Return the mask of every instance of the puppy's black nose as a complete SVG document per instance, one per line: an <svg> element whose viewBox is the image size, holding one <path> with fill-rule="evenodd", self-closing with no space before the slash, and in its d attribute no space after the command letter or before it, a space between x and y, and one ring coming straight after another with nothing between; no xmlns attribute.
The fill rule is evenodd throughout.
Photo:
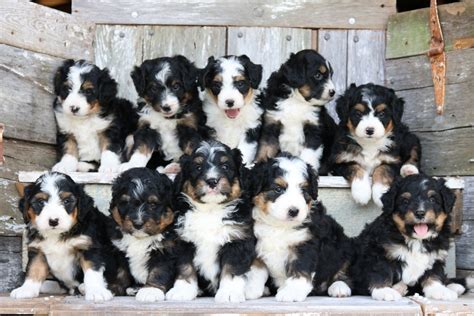
<svg viewBox="0 0 474 316"><path fill-rule="evenodd" d="M50 218L49 220L49 224L51 227L55 227L58 226L59 223L59 219L57 218Z"/></svg>
<svg viewBox="0 0 474 316"><path fill-rule="evenodd" d="M226 105L230 108L234 106L234 100L229 99L225 101Z"/></svg>
<svg viewBox="0 0 474 316"><path fill-rule="evenodd" d="M139 223L133 222L133 225L135 229L141 229L143 227L143 223L141 222Z"/></svg>
<svg viewBox="0 0 474 316"><path fill-rule="evenodd" d="M336 90L331 90L333 89L329 90L329 96L332 97L334 96L336 92L334 91Z"/></svg>
<svg viewBox="0 0 474 316"><path fill-rule="evenodd" d="M374 134L374 128L369 127L367 128L366 129L366 134L370 136Z"/></svg>
<svg viewBox="0 0 474 316"><path fill-rule="evenodd" d="M166 106L162 106L163 111L166 112L170 112L171 111L171 107L164 105Z"/></svg>
<svg viewBox="0 0 474 316"><path fill-rule="evenodd" d="M288 211L288 213L289 217L293 218L297 216L299 212L300 211L296 208L290 208Z"/></svg>
<svg viewBox="0 0 474 316"><path fill-rule="evenodd" d="M211 188L215 188L216 187L218 183L218 179L214 178L209 178L211 179L207 179L206 182Z"/></svg>
<svg viewBox="0 0 474 316"><path fill-rule="evenodd" d="M418 210L416 211L415 212L415 217L419 219L420 219L424 218L425 214L425 211L423 210Z"/></svg>
<svg viewBox="0 0 474 316"><path fill-rule="evenodd" d="M79 107L73 106L71 106L70 109L73 114L75 114L79 111Z"/></svg>

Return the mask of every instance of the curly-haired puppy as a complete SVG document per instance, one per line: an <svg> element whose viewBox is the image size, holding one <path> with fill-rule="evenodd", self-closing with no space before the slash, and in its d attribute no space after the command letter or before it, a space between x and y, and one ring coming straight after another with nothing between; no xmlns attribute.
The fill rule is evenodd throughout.
<svg viewBox="0 0 474 316"><path fill-rule="evenodd" d="M265 110L263 127L257 155L257 161L262 161L276 156L281 150L300 157L312 166L316 172L325 173L326 169L325 164L320 170L321 162L325 162L330 153L335 127L335 123L328 113L324 105L332 99L335 94L335 89L332 80L333 71L329 62L314 50L303 50L295 54L291 54L289 58L279 69L271 75L267 83L267 87L263 94L262 104Z"/></svg>
<svg viewBox="0 0 474 316"><path fill-rule="evenodd" d="M123 295L130 283L126 259L113 245L107 233L113 230L114 224L112 220L97 210L91 197L86 194L81 186L75 183L69 176L55 172L51 172L43 175L34 183L25 188L24 195L20 202L20 208L27 226L28 265L24 284L10 293L12 298L28 298L37 297L42 289L42 285L49 274L58 280L63 287L73 294L82 282L86 300L100 301L112 299L113 294Z"/></svg>
<svg viewBox="0 0 474 316"><path fill-rule="evenodd" d="M331 296L338 297L351 296L351 291L345 274L351 259L351 241L344 233L342 228L331 216L327 215L324 207L318 200L318 179L312 167L301 159L286 153L282 153L276 157L255 165L251 172L254 194L253 203L254 233L257 239L256 250L258 259L262 262L253 264L248 283L248 296L262 293L268 273L277 289L276 297L277 301L304 301L310 293L319 294L327 293Z"/></svg>
<svg viewBox="0 0 474 316"><path fill-rule="evenodd" d="M167 299L193 299L198 293L198 285L206 294L215 295L215 300L219 302L240 302L245 300L245 278L244 274L248 272L255 253L255 239L252 232L251 205L249 200L245 196L245 192L241 181L242 163L241 155L238 149L231 149L222 143L211 141L201 143L190 156L184 155L180 161L182 170L175 179L176 186L181 193L177 201L177 231L183 242L181 247L178 279L173 289L168 292ZM198 277L198 284L196 281L196 272Z"/></svg>
<svg viewBox="0 0 474 316"><path fill-rule="evenodd" d="M57 143L60 154L60 161L53 167L53 171L65 172L86 171L95 171L100 162L99 172L117 172L125 155L126 138L134 132L137 126L138 116L132 104L128 100L117 98L117 83L110 75L106 68L101 70L96 66L83 60L76 61L72 60L66 60L56 73L54 80L54 89L56 96L54 103L54 112L58 127Z"/></svg>
<svg viewBox="0 0 474 316"><path fill-rule="evenodd" d="M465 286L472 289L474 282L472 278L451 281L447 279L444 271L445 261L448 254L451 235L450 221L451 213L455 200L454 194L446 187L443 179L436 179L423 175L410 175L405 178L395 180L388 192L383 195L383 213L371 223L366 226L356 240L356 259L350 270L350 275L354 282L355 293L365 295L370 294L375 300L396 300L407 294L412 296L415 292L422 293L428 298L447 300L453 300L465 291Z"/></svg>
<svg viewBox="0 0 474 316"><path fill-rule="evenodd" d="M336 109L339 116L340 122L332 152L331 160L333 173L344 177L351 183L352 196L356 202L365 205L372 199L378 206L382 206L381 197L388 189L395 176L401 173L404 175L418 173L419 163L421 156L421 148L419 140L401 121L404 107L404 101L396 96L393 90L379 85L369 84L358 86L352 84L348 90L337 101ZM372 175L372 183L369 181Z"/></svg>
<svg viewBox="0 0 474 316"><path fill-rule="evenodd" d="M201 87L204 91L203 102L203 109L207 118L207 125L213 129L217 140L232 148L237 148L241 151L244 163L250 165L255 158L261 126L261 118L263 111L257 99L259 91L257 90L262 78L262 66L254 63L245 55L239 56L226 56L216 59L209 57L207 66L201 71L200 80Z"/></svg>
<svg viewBox="0 0 474 316"><path fill-rule="evenodd" d="M136 167L145 167L155 151L156 153L153 160L165 164L171 162L166 171L176 171L178 159L184 153L190 154L200 141L205 130L205 119L202 109L202 104L198 94L197 83L198 72L193 63L183 56L178 55L173 57L163 57L144 61L140 67L135 67L131 74L134 84L139 96L144 102L140 111L139 126L134 135L134 141L129 162L122 164L121 171Z"/></svg>
<svg viewBox="0 0 474 316"><path fill-rule="evenodd" d="M124 252L128 260L131 273L139 289L136 295L136 300L150 302L164 300L166 291L173 285L175 278L176 254L174 250L176 235L173 230L173 222L174 216L171 206L172 194L172 182L168 177L148 168L133 168L123 173L115 181L112 187L112 199L110 207L110 212L113 218L120 228L120 233L112 240L118 248Z"/></svg>

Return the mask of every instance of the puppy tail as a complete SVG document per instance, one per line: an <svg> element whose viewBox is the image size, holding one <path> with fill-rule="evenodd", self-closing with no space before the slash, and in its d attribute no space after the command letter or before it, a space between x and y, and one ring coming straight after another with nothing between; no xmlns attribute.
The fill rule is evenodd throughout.
<svg viewBox="0 0 474 316"><path fill-rule="evenodd" d="M448 279L447 286L449 288L454 290L459 293L457 294L459 295L463 294L469 291L474 289L474 277L469 276L471 277L459 278L452 278ZM464 290L461 289L463 288Z"/></svg>

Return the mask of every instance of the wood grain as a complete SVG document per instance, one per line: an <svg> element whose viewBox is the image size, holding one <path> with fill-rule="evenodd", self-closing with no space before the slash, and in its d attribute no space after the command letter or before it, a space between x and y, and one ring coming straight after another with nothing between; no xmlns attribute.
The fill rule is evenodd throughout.
<svg viewBox="0 0 474 316"><path fill-rule="evenodd" d="M456 238L456 243L457 247L456 252L456 256L457 268L461 269L474 270L474 253L473 249L474 239L474 220L464 220L462 227L462 234Z"/></svg>
<svg viewBox="0 0 474 316"><path fill-rule="evenodd" d="M0 292L7 292L21 285L22 273L22 244L21 237L10 237L0 236ZM1 313L1 307L0 310Z"/></svg>
<svg viewBox="0 0 474 316"><path fill-rule="evenodd" d="M470 220L474 221L474 176L470 176L466 177L463 177L465 181L465 185L463 199L463 209L464 207L463 218L465 221Z"/></svg>
<svg viewBox="0 0 474 316"><path fill-rule="evenodd" d="M246 54L253 62L262 64L263 68L263 77L261 86L265 86L268 78L272 72L276 70L289 58L290 54L305 49L311 48L311 30L307 29L285 28L268 28L246 27L228 27L227 50L227 54L236 55Z"/></svg>
<svg viewBox="0 0 474 316"><path fill-rule="evenodd" d="M93 23L71 16L71 15L30 2L13 0L2 0L2 4L0 8L0 42L17 47L64 58L86 59L90 61L93 57L93 49L92 45L95 31L95 27Z"/></svg>
<svg viewBox="0 0 474 316"><path fill-rule="evenodd" d="M158 0L138 2L130 0L100 1L89 0L75 0L72 4L72 11L73 15L101 24L148 24L177 25L258 26L277 27L341 28L385 29L389 15L396 12L395 0L365 0L355 1L338 0L304 1L290 2L283 0L251 0L244 3L237 1L218 1L214 0L204 1L191 0L177 1Z"/></svg>

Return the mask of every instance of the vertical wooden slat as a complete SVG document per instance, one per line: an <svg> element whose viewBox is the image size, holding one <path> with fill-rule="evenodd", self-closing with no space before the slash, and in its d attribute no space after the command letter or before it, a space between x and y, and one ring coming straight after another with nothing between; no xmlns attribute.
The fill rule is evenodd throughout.
<svg viewBox="0 0 474 316"><path fill-rule="evenodd" d="M172 56L178 54L183 55L195 62L198 67L205 67L208 57L213 55L220 56L225 54L226 44L226 27L186 27L164 26L145 26L143 38L143 60L166 56Z"/></svg>
<svg viewBox="0 0 474 316"><path fill-rule="evenodd" d="M95 62L100 67L105 67L109 68L112 77L116 79L119 84L119 96L126 98L133 102L137 101L137 94L130 76L130 73L134 65L138 65L141 63L143 54L143 26L101 25L97 27L95 46Z"/></svg>
<svg viewBox="0 0 474 316"><path fill-rule="evenodd" d="M348 30L324 30L319 30L318 47L318 51L328 60L329 60L334 71L333 79L336 89L336 95L335 99L325 106L333 118L337 118L337 115L335 111L335 101L338 95L343 94L347 86L347 42Z"/></svg>
<svg viewBox="0 0 474 316"><path fill-rule="evenodd" d="M278 69L282 63L288 59L290 53L305 49L311 48L312 31L309 29L283 28L269 28L247 27L230 27L228 30L228 40L227 38L228 48L227 53L235 55L247 54L254 62L263 64L263 78L261 86L266 85L266 80L272 72Z"/></svg>
<svg viewBox="0 0 474 316"><path fill-rule="evenodd" d="M384 79L385 73L384 69L385 51L385 31L357 30L348 30L348 49L347 72L347 84L353 83L360 84L371 82L384 85Z"/></svg>
<svg viewBox="0 0 474 316"><path fill-rule="evenodd" d="M312 30L311 33L312 38L311 39L311 48L315 50L318 50L318 44L319 46L318 39L318 35L319 31L317 30Z"/></svg>

